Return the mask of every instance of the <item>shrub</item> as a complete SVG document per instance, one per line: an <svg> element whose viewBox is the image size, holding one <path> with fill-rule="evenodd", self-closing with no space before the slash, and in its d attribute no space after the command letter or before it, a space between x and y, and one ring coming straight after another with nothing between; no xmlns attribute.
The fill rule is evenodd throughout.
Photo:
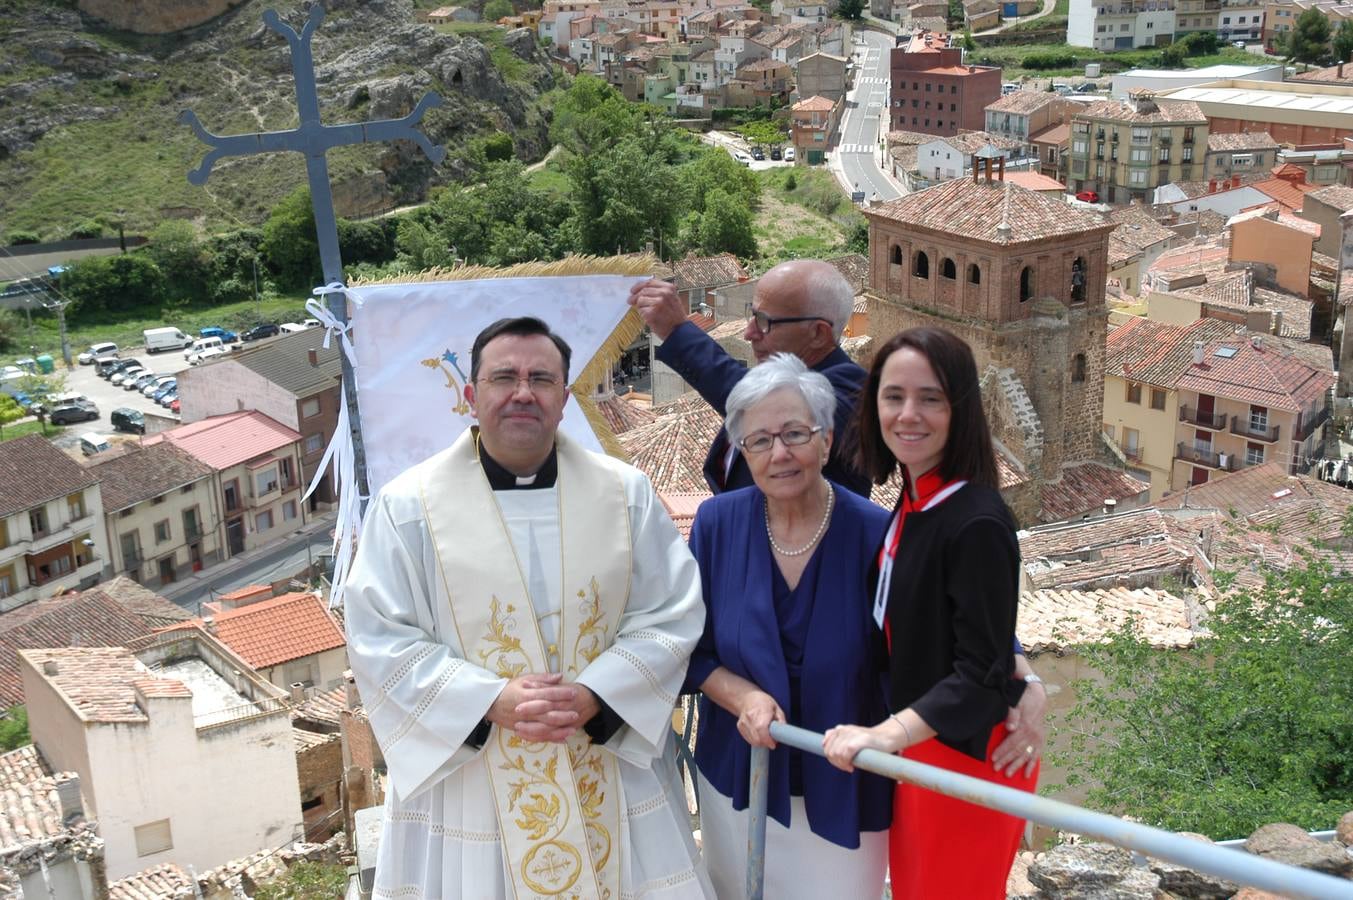
<svg viewBox="0 0 1353 900"><path fill-rule="evenodd" d="M11 245L36 244L41 242L40 236L37 232L26 230L16 230L8 232L8 240Z"/></svg>
<svg viewBox="0 0 1353 900"><path fill-rule="evenodd" d="M786 177L783 184L783 187L786 192L793 191L797 188L797 181L793 172L790 172Z"/></svg>
<svg viewBox="0 0 1353 900"><path fill-rule="evenodd" d="M1048 70L1073 68L1076 64L1076 57L1070 53L1039 52L1026 55L1022 63L1024 68L1034 70Z"/></svg>

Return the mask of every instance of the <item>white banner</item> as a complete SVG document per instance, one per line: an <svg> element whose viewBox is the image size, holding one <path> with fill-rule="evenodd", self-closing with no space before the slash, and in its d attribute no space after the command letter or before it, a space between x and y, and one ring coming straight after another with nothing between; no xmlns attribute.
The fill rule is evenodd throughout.
<svg viewBox="0 0 1353 900"><path fill-rule="evenodd" d="M405 469L448 447L473 420L462 392L470 376L472 343L479 331L500 318L531 315L542 319L572 347L570 381L575 380L627 313L629 286L647 278L615 275L590 275L488 279L348 287L353 302L352 328L361 429L371 495ZM566 403L562 429L585 446L600 450L600 445L576 402Z"/></svg>

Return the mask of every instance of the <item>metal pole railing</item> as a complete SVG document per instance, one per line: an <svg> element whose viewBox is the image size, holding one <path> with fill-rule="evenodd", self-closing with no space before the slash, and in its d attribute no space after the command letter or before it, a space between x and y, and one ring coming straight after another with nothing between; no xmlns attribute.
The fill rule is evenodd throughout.
<svg viewBox="0 0 1353 900"><path fill-rule="evenodd" d="M910 760L866 748L853 760L857 768L896 780L903 781L1060 830L1100 838L1117 845L1234 882L1289 896L1314 900L1353 900L1353 882L1259 857L1244 851L1205 843L1170 832ZM760 900L762 895L769 751L752 747L750 775L747 900ZM823 735L791 725L772 722L769 733L777 742L823 757Z"/></svg>

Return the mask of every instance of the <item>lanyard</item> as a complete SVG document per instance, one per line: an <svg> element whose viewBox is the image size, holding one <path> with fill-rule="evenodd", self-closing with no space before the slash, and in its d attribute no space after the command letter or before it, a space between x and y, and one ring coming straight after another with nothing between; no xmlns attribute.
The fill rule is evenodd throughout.
<svg viewBox="0 0 1353 900"><path fill-rule="evenodd" d="M879 576L874 603L873 617L877 627L883 628L895 557L899 546L902 528L902 509L900 505L892 519L879 556ZM940 490L919 511L929 511L966 485L965 479L953 483Z"/></svg>

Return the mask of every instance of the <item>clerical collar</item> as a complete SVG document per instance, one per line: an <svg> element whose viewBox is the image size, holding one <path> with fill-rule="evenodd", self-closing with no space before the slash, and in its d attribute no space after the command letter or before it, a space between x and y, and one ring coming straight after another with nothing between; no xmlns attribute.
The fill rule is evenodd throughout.
<svg viewBox="0 0 1353 900"><path fill-rule="evenodd" d="M480 460L485 473L493 490L522 490L543 489L553 487L557 479L557 449L552 447L549 455L542 466L533 476L518 476L505 468L490 456L486 449L479 442L478 451Z"/></svg>

